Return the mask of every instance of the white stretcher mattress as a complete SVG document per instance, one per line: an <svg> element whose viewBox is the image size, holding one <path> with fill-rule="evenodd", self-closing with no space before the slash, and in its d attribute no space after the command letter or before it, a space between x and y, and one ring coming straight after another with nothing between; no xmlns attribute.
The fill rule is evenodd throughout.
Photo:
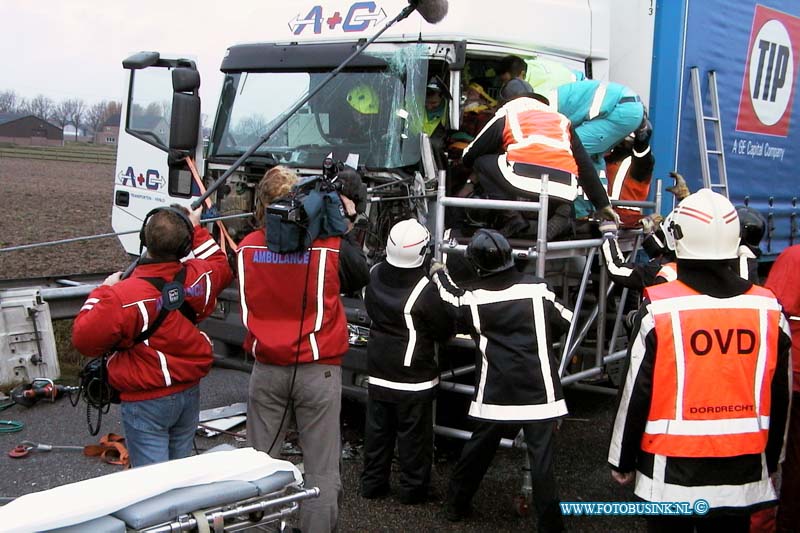
<svg viewBox="0 0 800 533"><path fill-rule="evenodd" d="M262 480L280 472L286 472L291 476L277 476L284 481L302 482L302 475L291 462L273 459L265 453L248 448L200 455L182 459L119 472L23 496L0 508L0 523L3 531L10 533L40 531L70 526L114 514L127 507L174 489L231 480L250 481ZM113 531L114 525L109 520L109 531Z"/></svg>

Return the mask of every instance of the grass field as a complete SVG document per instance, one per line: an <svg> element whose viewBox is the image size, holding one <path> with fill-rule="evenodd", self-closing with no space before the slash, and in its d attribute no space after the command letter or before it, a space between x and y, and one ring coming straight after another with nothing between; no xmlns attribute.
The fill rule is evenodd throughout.
<svg viewBox="0 0 800 533"><path fill-rule="evenodd" d="M111 232L111 208L114 182L113 149L91 145L71 143L64 147L12 147L0 144L0 210L3 214L0 238L0 248L79 236ZM0 253L0 280L50 276L55 277L86 273L106 273L125 268L129 260L116 237L16 252ZM71 345L72 320L57 320L53 324L61 370L61 381L70 384L77 383L77 375L85 361ZM112 158L107 162L97 163L97 157ZM24 152L34 152L33 156L20 156ZM6 157L7 150L19 156Z"/></svg>
<svg viewBox="0 0 800 533"><path fill-rule="evenodd" d="M44 147L34 146L19 146L6 143L0 143L0 159L7 158L28 159L85 163L114 164L116 159L116 147L81 143L68 143L63 146L48 146Z"/></svg>
<svg viewBox="0 0 800 533"><path fill-rule="evenodd" d="M59 381L68 384L72 385L78 382L78 375L86 360L74 347L71 341L73 320L57 320L53 322L53 327L57 350L61 375Z"/></svg>
<svg viewBox="0 0 800 533"><path fill-rule="evenodd" d="M4 157L0 155L0 211L2 218L0 237L0 248L112 232L111 221L114 181L114 164L104 163ZM6 253L0 253L0 279L14 279L53 276L65 276L89 273L108 273L124 268L130 262L117 238L110 238Z"/></svg>

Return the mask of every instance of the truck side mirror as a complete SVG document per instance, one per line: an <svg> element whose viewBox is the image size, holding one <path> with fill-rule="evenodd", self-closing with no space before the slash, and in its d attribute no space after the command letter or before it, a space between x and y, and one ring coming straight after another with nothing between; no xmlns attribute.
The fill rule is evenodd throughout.
<svg viewBox="0 0 800 533"><path fill-rule="evenodd" d="M196 149L199 135L198 133L200 122L201 103L198 94L200 83L199 72L193 68L177 67L172 70L173 95L170 124L169 147L172 150L192 151Z"/></svg>

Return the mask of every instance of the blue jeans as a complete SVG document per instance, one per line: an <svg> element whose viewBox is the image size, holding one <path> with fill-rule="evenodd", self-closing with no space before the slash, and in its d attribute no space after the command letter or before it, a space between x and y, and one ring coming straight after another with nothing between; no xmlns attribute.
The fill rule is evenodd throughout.
<svg viewBox="0 0 800 533"><path fill-rule="evenodd" d="M199 384L184 391L156 399L121 403L121 413L126 442L132 468L190 456L193 448L193 439L199 419Z"/></svg>

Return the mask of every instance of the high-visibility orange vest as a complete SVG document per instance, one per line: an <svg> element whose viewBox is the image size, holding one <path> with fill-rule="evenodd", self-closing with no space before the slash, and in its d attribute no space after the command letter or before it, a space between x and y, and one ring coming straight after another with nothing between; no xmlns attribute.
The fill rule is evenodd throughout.
<svg viewBox="0 0 800 533"><path fill-rule="evenodd" d="M763 452L766 446L769 424L771 382L776 367L781 308L772 292L755 285L744 294L729 298L715 298L697 292L679 281L648 287L644 295L650 300L649 309L654 318L657 344L650 411L641 444L643 450L655 454L677 457L729 457Z"/></svg>
<svg viewBox="0 0 800 533"><path fill-rule="evenodd" d="M677 262L669 262L662 265L659 271L656 275L656 277L660 277L669 282L673 281L677 279Z"/></svg>
<svg viewBox="0 0 800 533"><path fill-rule="evenodd" d="M608 180L608 193L611 200L619 200L647 201L649 194L651 177L644 181L638 181L629 175L630 168L633 161L633 156L628 156L622 160L611 163L606 162L606 173ZM638 207L614 207L624 226L635 226L642 217L642 210ZM646 155L648 151L644 151L639 157Z"/></svg>
<svg viewBox="0 0 800 533"><path fill-rule="evenodd" d="M520 109L514 106L508 106L503 137L503 143L508 161L542 166L576 174L578 170L571 148L570 123L566 117L544 106L540 109L531 107Z"/></svg>

